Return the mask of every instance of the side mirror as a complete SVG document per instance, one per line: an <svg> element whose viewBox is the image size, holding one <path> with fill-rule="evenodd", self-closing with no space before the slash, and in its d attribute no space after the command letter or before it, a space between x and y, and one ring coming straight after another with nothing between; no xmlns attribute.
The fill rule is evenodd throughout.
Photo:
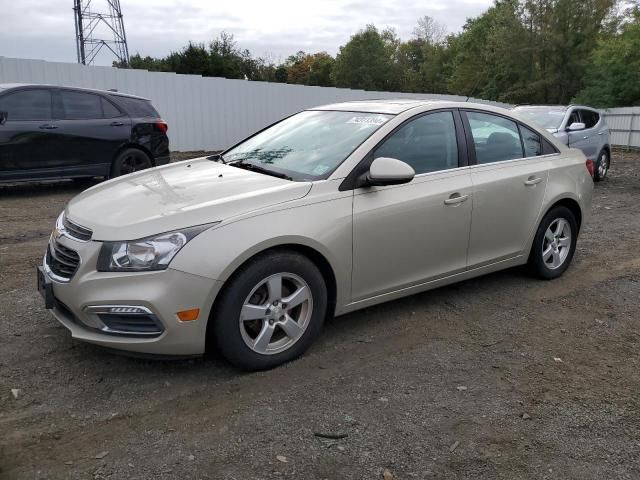
<svg viewBox="0 0 640 480"><path fill-rule="evenodd" d="M567 131L574 131L583 130L587 127L586 126L584 123L580 122L575 122L573 123L567 127Z"/></svg>
<svg viewBox="0 0 640 480"><path fill-rule="evenodd" d="M411 166L401 160L385 157L380 157L373 160L366 178L365 186L382 186L404 184L409 182L415 177L415 171Z"/></svg>
<svg viewBox="0 0 640 480"><path fill-rule="evenodd" d="M8 112L6 112L0 111L0 125L4 125L6 123L8 116Z"/></svg>

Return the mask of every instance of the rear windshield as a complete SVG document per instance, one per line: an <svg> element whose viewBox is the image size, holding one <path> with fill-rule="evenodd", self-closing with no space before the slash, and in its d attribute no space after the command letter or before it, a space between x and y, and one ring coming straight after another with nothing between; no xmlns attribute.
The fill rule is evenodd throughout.
<svg viewBox="0 0 640 480"><path fill-rule="evenodd" d="M566 113L566 108L561 108L519 107L514 110L524 117L529 119L546 129L555 129L559 128Z"/></svg>
<svg viewBox="0 0 640 480"><path fill-rule="evenodd" d="M160 118L159 114L152 105L150 101L147 100L117 95L113 95L125 108L128 114L133 117L151 117Z"/></svg>

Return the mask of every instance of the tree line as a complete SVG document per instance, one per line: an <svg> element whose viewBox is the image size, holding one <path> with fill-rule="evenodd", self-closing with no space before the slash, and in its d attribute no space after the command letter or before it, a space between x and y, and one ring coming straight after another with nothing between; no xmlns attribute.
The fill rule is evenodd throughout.
<svg viewBox="0 0 640 480"><path fill-rule="evenodd" d="M372 24L354 34L335 57L325 52L311 53L300 51L278 63L251 54L248 50L239 48L232 35L224 32L207 45L193 42L161 59L135 54L129 59L131 68L240 79L308 85L344 87L357 89L462 95L509 103L556 104L579 102L601 107L640 105L640 1L604 0L496 0L489 9L477 17L468 19L461 32L447 35L445 26L428 17L420 18L410 39L402 41L393 29L380 29Z"/></svg>

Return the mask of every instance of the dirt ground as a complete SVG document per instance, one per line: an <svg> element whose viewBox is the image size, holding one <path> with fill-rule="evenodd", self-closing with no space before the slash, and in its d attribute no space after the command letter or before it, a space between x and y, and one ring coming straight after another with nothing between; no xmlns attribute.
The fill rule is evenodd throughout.
<svg viewBox="0 0 640 480"><path fill-rule="evenodd" d="M509 270L368 309L329 321L319 341L299 360L269 372L242 374L217 359L154 361L126 358L77 342L46 312L35 286L35 266L39 264L54 220L66 202L83 188L69 182L0 188L0 479L273 479L378 479L387 468L395 479L640 479L640 154L616 153L608 180L596 185L592 218L581 234L574 263L563 278L550 282L532 279L521 269ZM317 434L343 437L330 440ZM11 390L20 389L17 400Z"/></svg>

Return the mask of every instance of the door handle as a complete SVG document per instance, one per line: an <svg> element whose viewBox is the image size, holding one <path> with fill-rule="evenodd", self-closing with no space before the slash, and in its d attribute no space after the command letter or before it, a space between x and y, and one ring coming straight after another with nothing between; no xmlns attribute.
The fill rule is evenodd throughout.
<svg viewBox="0 0 640 480"><path fill-rule="evenodd" d="M531 176L524 182L525 185L530 186L535 185L541 182L543 178Z"/></svg>
<svg viewBox="0 0 640 480"><path fill-rule="evenodd" d="M460 204L466 201L469 197L468 195L462 195L459 193L452 193L444 202L445 205L455 205Z"/></svg>
<svg viewBox="0 0 640 480"><path fill-rule="evenodd" d="M123 126L124 124L123 122L115 121L110 123L110 126Z"/></svg>
<svg viewBox="0 0 640 480"><path fill-rule="evenodd" d="M583 136L583 139L587 139L590 137L588 136Z"/></svg>
<svg viewBox="0 0 640 480"><path fill-rule="evenodd" d="M604 135L605 132L599 132L598 135Z"/></svg>
<svg viewBox="0 0 640 480"><path fill-rule="evenodd" d="M58 127L57 125L49 124L44 124L39 126L40 129L57 129Z"/></svg>

